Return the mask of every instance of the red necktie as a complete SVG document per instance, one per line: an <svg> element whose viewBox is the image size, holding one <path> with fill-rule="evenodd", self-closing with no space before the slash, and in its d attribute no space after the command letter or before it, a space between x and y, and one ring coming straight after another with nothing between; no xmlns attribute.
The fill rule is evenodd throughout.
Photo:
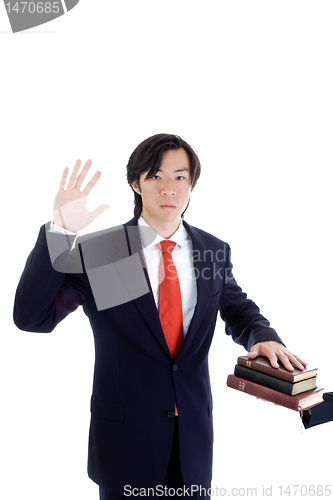
<svg viewBox="0 0 333 500"><path fill-rule="evenodd" d="M164 240L158 245L163 253L160 261L159 274L159 316L162 327L169 350L173 358L175 358L183 340L183 331L182 308L180 288L177 271L172 258L172 252L176 243L168 240Z"/></svg>
<svg viewBox="0 0 333 500"><path fill-rule="evenodd" d="M182 306L180 288L177 271L172 258L172 252L176 243L168 240L164 240L158 245L162 252L159 269L159 315L161 324L169 350L173 358L175 358L183 340ZM177 406L175 402L175 415L178 415Z"/></svg>

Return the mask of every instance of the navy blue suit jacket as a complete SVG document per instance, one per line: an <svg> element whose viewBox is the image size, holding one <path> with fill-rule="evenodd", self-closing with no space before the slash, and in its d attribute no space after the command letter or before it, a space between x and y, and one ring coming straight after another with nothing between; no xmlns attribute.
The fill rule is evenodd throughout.
<svg viewBox="0 0 333 500"><path fill-rule="evenodd" d="M232 274L229 246L215 237L184 222L184 226L192 239L198 292L196 309L187 334L176 359L172 359L165 340L153 296L151 291L135 299L117 306L98 310L87 271L84 267L80 272L71 274L57 271L52 266L47 245L45 227L41 228L35 247L28 259L17 290L14 311L14 320L19 329L38 332L51 332L60 321L81 304L89 319L95 339L95 362L89 442L88 472L91 479L108 490L121 493L125 485L133 487L153 487L163 483L171 450L174 422L178 417L180 460L185 485L210 486L212 470L213 427L212 422L212 399L208 367L208 356L218 312L224 321L226 333L249 351L256 342L271 340L282 342L257 307L238 286ZM113 232L95 233L100 248L112 245ZM140 245L126 237L128 255L140 251ZM122 227L126 236L130 227L137 226L137 220L133 219ZM62 262L69 260L69 249L62 254ZM179 417L173 416L176 399ZM65 236L57 235L58 241L64 241Z"/></svg>

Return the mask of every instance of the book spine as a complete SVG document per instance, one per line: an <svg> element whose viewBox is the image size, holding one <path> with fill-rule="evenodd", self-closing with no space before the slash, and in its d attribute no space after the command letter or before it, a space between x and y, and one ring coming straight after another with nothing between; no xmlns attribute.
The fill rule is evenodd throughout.
<svg viewBox="0 0 333 500"><path fill-rule="evenodd" d="M299 400L292 396L289 396L247 380L238 377L234 375L229 375L227 379L227 383L228 387L244 392L248 394L268 401L288 408L293 410L298 411L299 405Z"/></svg>
<svg viewBox="0 0 333 500"><path fill-rule="evenodd" d="M253 370L240 365L235 365L234 375L256 383L285 394L292 395L293 388L293 384L279 378L275 378L265 373Z"/></svg>
<svg viewBox="0 0 333 500"><path fill-rule="evenodd" d="M241 357L239 357L237 361L239 365L241 365L253 370L282 379L288 381L286 382L294 383L294 377L292 373L288 374L288 373L281 372L277 369L270 366L266 366L261 363L257 363L255 359L251 360L247 360Z"/></svg>

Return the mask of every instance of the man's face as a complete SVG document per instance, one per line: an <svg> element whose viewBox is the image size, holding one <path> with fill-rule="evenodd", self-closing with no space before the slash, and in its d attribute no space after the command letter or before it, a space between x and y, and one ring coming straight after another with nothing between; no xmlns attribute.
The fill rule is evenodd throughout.
<svg viewBox="0 0 333 500"><path fill-rule="evenodd" d="M145 221L152 226L153 221L155 224L180 221L180 217L187 205L191 190L190 167L188 156L184 149L168 150L163 155L159 170L152 178L146 178L147 172L140 175L139 186L135 181L132 185L133 189L142 196L142 215Z"/></svg>

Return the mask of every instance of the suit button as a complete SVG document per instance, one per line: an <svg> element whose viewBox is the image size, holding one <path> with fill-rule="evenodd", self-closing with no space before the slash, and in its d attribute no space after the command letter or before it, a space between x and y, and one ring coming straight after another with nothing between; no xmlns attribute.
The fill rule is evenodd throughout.
<svg viewBox="0 0 333 500"><path fill-rule="evenodd" d="M168 412L167 415L169 418L173 418L175 415L175 413L173 412Z"/></svg>
<svg viewBox="0 0 333 500"><path fill-rule="evenodd" d="M178 366L179 365L175 364L173 366L173 371L177 371L178 370Z"/></svg>

